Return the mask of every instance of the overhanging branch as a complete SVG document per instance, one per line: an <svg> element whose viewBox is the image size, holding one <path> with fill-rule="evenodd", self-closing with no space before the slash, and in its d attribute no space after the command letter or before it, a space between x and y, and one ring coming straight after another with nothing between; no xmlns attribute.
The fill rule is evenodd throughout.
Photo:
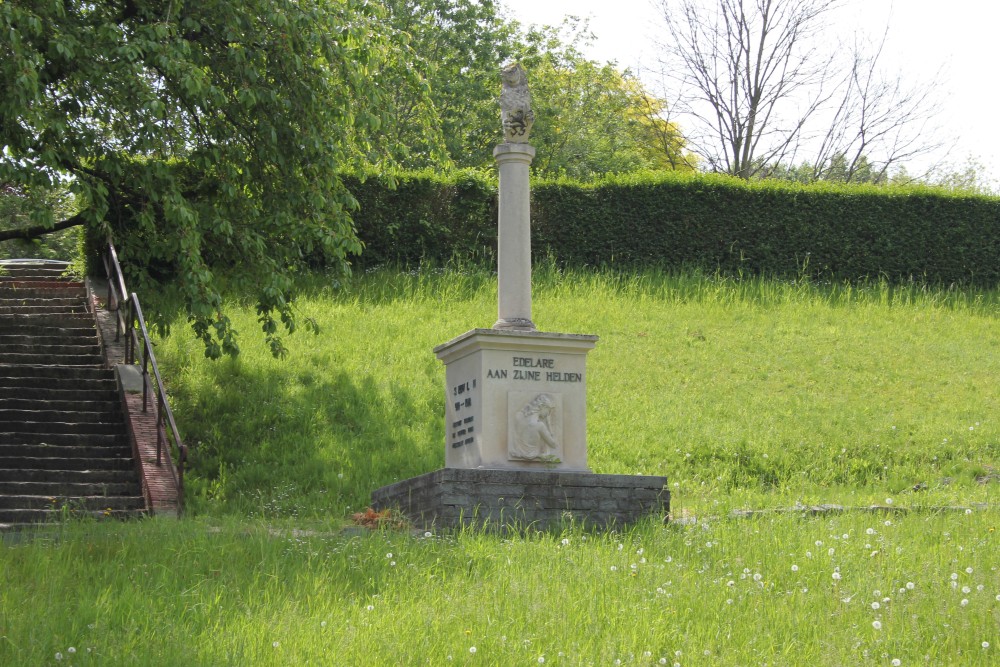
<svg viewBox="0 0 1000 667"><path fill-rule="evenodd" d="M0 242L4 241L17 239L24 240L32 240L41 236L73 227L82 225L86 222L81 214L77 214L52 226L38 225L31 227L6 230L0 230Z"/></svg>

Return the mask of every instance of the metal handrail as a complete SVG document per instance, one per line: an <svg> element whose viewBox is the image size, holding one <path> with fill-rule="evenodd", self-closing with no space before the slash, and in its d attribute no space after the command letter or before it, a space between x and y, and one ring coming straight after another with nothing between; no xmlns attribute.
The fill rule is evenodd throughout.
<svg viewBox="0 0 1000 667"><path fill-rule="evenodd" d="M179 503L183 506L183 483L184 469L188 456L188 450L181 438L174 419L158 367L139 300L137 294L127 292L120 264L113 244L108 242L108 251L103 257L108 285L107 309L116 313L116 342L125 334L125 353L123 363L132 365L136 359L136 350L141 349L141 361L143 384L143 412L147 412L151 393L156 399L157 447L157 465L162 465L162 452L166 443L169 452L170 445L167 441L167 430L178 452L176 474L171 470L179 490ZM149 371L151 365L155 384L151 382ZM126 306L125 313L122 312L122 305Z"/></svg>

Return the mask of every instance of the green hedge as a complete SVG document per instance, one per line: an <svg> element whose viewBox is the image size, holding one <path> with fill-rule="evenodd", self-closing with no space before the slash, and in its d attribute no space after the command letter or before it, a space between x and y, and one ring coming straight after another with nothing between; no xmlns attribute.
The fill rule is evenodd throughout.
<svg viewBox="0 0 1000 667"><path fill-rule="evenodd" d="M568 265L687 267L778 276L815 275L848 280L883 277L896 282L914 279L938 283L997 284L1000 280L1000 198L954 194L930 188L879 188L868 186L805 186L767 182L748 182L712 175L677 175L668 173L615 177L587 186L566 181L534 182L532 190L532 245L535 258L550 257ZM493 175L470 172L441 175L426 173L400 175L394 191L385 177L349 183L362 208L355 216L359 235L367 246L360 264L444 262L455 256L493 261L496 241L496 184Z"/></svg>

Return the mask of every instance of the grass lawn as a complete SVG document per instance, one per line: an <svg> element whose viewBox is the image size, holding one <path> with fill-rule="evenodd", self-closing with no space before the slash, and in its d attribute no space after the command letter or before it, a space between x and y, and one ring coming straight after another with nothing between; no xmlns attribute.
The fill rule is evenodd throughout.
<svg viewBox="0 0 1000 667"><path fill-rule="evenodd" d="M588 358L588 445L594 472L666 474L673 494L674 523L654 519L621 534L551 533L505 539L472 531L455 534L343 531L351 513L366 507L373 489L444 465L444 370L430 348L472 328L490 326L495 318L495 279L477 270L368 273L342 285L318 277L297 307L322 330L288 337L288 358L275 361L257 335L253 308L232 304L244 351L239 358L209 363L181 321L157 351L192 458L185 520L54 526L0 547L0 664L602 664L964 664L996 664L1000 640L1000 554L996 536L1000 448L1000 292L872 284L864 287L655 273L563 272L545 266L536 272L534 320L541 329L601 336ZM775 509L823 503L891 506L892 510L817 516L793 511L732 518L732 509Z"/></svg>

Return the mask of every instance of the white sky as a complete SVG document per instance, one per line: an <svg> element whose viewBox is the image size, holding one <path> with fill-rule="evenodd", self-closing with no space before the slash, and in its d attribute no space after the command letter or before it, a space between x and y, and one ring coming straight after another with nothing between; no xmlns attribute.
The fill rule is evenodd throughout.
<svg viewBox="0 0 1000 667"><path fill-rule="evenodd" d="M996 73L997 36L1000 32L1000 1L987 0L845 0L845 6L837 15L835 29L842 40L851 41L856 31L877 39L889 25L889 38L883 56L883 64L892 71L900 71L909 83L927 82L937 78L942 87L940 98L942 107L938 122L954 145L948 157L949 162L962 163L971 155L985 164L993 178L1000 177L1000 79ZM509 15L525 24L533 23L558 25L566 14L590 18L590 27L598 39L588 56L599 61L613 61L640 73L643 65L654 67L657 53L656 40L662 39L665 30L652 0L501 0Z"/></svg>

